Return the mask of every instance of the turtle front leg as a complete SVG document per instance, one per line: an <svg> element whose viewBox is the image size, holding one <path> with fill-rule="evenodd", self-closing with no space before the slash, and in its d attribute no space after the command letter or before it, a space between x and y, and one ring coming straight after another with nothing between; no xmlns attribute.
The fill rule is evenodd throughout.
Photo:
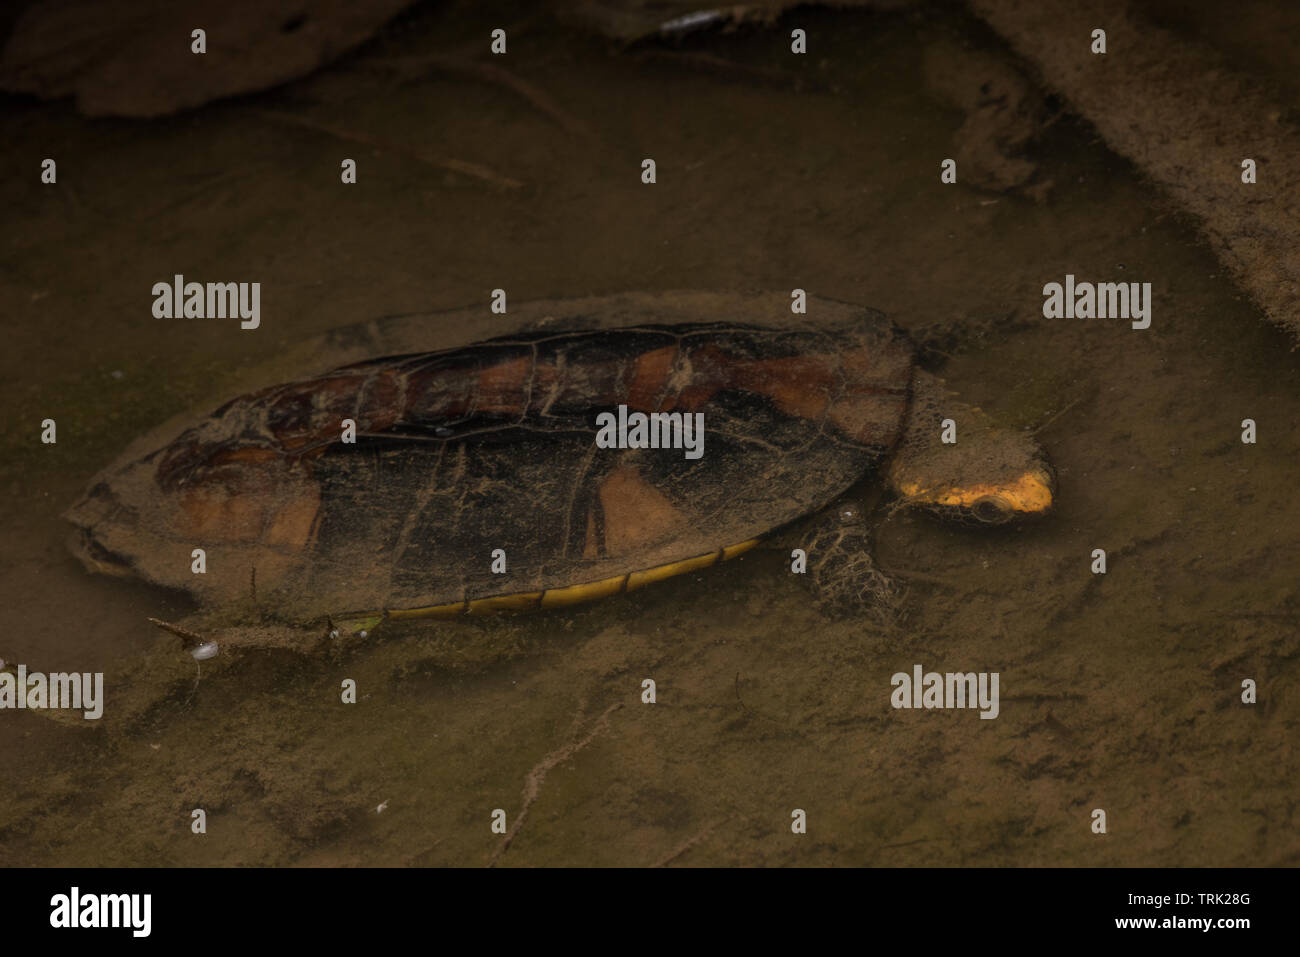
<svg viewBox="0 0 1300 957"><path fill-rule="evenodd" d="M877 567L871 555L871 539L860 505L841 502L814 524L804 546L808 564L804 579L812 592L814 602L821 613L829 617L852 617L869 611L883 618L893 618L901 598L901 588Z"/></svg>

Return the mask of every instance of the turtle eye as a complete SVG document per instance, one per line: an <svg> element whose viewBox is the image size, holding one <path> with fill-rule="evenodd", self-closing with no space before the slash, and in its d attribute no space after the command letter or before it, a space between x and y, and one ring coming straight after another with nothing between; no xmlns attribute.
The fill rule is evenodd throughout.
<svg viewBox="0 0 1300 957"><path fill-rule="evenodd" d="M1014 510L1006 500L996 495L989 495L978 499L971 507L971 511L975 518L981 522L992 524L1004 522L1010 519L1014 515Z"/></svg>

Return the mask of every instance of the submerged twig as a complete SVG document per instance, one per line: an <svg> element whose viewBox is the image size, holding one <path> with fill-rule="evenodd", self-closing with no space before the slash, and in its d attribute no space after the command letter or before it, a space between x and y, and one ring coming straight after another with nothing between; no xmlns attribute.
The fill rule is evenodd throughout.
<svg viewBox="0 0 1300 957"><path fill-rule="evenodd" d="M366 61L377 65L394 67L405 76L413 79L428 71L438 71L462 75L493 86L504 87L522 98L569 133L592 139L598 138L594 130L583 121L559 105L546 93L507 70L498 66L461 58L436 55L414 57L390 57Z"/></svg>
<svg viewBox="0 0 1300 957"><path fill-rule="evenodd" d="M149 616L148 621L161 629L181 638L187 649L207 643L208 639L196 633L164 621Z"/></svg>
<svg viewBox="0 0 1300 957"><path fill-rule="evenodd" d="M720 822L716 820L709 823L699 832L679 845L665 856L650 866L654 868L664 867L703 842Z"/></svg>
<svg viewBox="0 0 1300 957"><path fill-rule="evenodd" d="M579 740L573 741L543 758L526 776L522 797L522 807L488 865L493 867L508 849L522 826L532 805L538 797L541 785L549 771L581 750L606 726L608 715L622 707L622 703L615 702L594 720L588 733Z"/></svg>
<svg viewBox="0 0 1300 957"><path fill-rule="evenodd" d="M1036 436L1047 428L1058 419L1076 406L1082 401L1082 396L1075 399L1053 414L1043 422L1030 430L1031 435Z"/></svg>
<svg viewBox="0 0 1300 957"><path fill-rule="evenodd" d="M481 164L445 157L432 155L389 141L354 132L294 114L254 108L249 108L252 113L267 119L292 125L376 149L410 157L430 165L462 174L489 183L495 187L514 190L523 188L526 183L500 174Z"/></svg>
<svg viewBox="0 0 1300 957"><path fill-rule="evenodd" d="M637 54L636 59L640 61L660 60L719 75L728 75L760 81L777 86L791 87L797 90L811 89L815 90L824 88L825 84L817 80L811 80L806 75L796 74L786 70L749 65L707 53L649 49Z"/></svg>

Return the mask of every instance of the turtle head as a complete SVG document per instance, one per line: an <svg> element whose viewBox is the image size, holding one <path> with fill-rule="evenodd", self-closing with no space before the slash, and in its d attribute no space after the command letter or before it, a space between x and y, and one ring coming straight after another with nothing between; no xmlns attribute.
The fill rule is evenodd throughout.
<svg viewBox="0 0 1300 957"><path fill-rule="evenodd" d="M1044 515L1050 511L1055 499L1055 474L1031 433L996 426L978 409L946 404L946 414L912 415L891 463L889 481L896 494L907 504L924 507L946 518L970 524L995 525Z"/></svg>
<svg viewBox="0 0 1300 957"><path fill-rule="evenodd" d="M1020 469L996 472L985 479L951 481L942 479L942 472L929 480L913 476L896 483L896 490L908 503L924 507L946 518L969 523L996 525L1043 515L1050 511L1055 498L1055 479L1050 467L1041 460Z"/></svg>

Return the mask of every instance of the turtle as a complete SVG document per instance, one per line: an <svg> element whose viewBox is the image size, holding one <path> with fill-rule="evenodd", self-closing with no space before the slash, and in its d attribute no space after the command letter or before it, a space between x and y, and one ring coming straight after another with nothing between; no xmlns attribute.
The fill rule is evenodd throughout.
<svg viewBox="0 0 1300 957"><path fill-rule="evenodd" d="M368 636L387 623L559 608L634 590L726 561L793 529L807 563L801 579L827 615L857 615L888 595L890 579L874 565L861 488L885 485L899 507L921 507L966 523L999 524L1047 514L1056 495L1053 471L1031 435L994 426L982 412L953 402L941 380L918 366L914 343L882 313L861 306L809 297L806 317L791 314L788 294L631 293L615 297L540 301L512 307L509 318L474 309L383 319L344 329L299 350L313 372L277 378L198 416L183 417L137 442L68 510L74 552L91 571L133 576L193 595L205 624L226 623L227 641L266 642L271 620L310 645ZM155 621L180 636L198 656L214 652L210 633ZM941 441L945 418L961 430L956 445Z"/></svg>

